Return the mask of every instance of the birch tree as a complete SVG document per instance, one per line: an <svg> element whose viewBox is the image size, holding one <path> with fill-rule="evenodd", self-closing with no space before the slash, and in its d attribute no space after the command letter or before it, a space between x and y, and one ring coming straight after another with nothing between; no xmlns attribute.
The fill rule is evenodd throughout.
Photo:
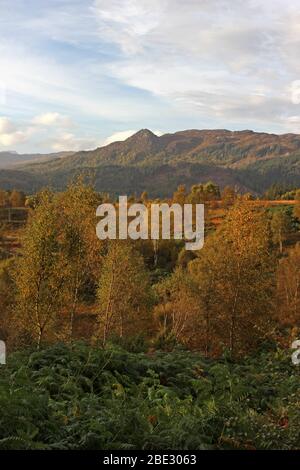
<svg viewBox="0 0 300 470"><path fill-rule="evenodd" d="M102 344L104 348L108 339L115 335L121 338L125 336L133 335L143 331L147 331L151 319L150 315L151 301L152 297L148 274L145 269L142 257L134 249L131 242L123 240L121 241L110 241L108 252L103 261L99 282L98 295L98 325L96 335L96 339L102 339Z"/></svg>
<svg viewBox="0 0 300 470"><path fill-rule="evenodd" d="M60 228L58 222L59 218L53 196L50 192L46 191L39 195L40 200L27 225L22 243L22 253L16 262L15 273L16 292L15 321L22 334L27 333L39 349L44 338L51 334L55 334L55 324L64 301L65 267L65 261L61 255L59 240L59 234Z"/></svg>
<svg viewBox="0 0 300 470"><path fill-rule="evenodd" d="M229 212L223 226L218 229L215 235L209 237L203 249L199 253L198 259L191 262L191 269L198 284L202 309L202 315L208 315L214 320L210 335L223 348L227 348L233 356L246 351L255 345L266 336L271 326L272 318L273 298L275 286L275 275L276 263L271 251L269 227L267 218L264 213L251 208L246 202L240 200Z"/></svg>

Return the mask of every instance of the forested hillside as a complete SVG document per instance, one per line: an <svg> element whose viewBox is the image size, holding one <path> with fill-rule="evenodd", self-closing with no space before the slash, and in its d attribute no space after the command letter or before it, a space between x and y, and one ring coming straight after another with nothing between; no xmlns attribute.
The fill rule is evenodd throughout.
<svg viewBox="0 0 300 470"><path fill-rule="evenodd" d="M11 168L17 165L22 165L26 164L30 162L37 162L48 161L52 159L63 158L75 152L60 152L45 154L20 154L14 151L0 151L0 168L3 169Z"/></svg>
<svg viewBox="0 0 300 470"><path fill-rule="evenodd" d="M123 142L116 142L92 151L80 152L61 158L52 158L48 161L23 165L9 172L4 170L0 171L0 186L9 189L17 188L33 192L47 184L56 189L64 189L69 181L78 174L84 175L87 181L93 183L98 191L114 194L128 194L139 193L145 190L153 197L169 197L179 184L190 186L201 181L213 180L221 186L231 185L243 192L250 191L261 194L274 183L289 187L294 187L300 184L300 136L292 134L279 135L247 131L233 132L225 130L190 130L157 136L145 128Z"/></svg>

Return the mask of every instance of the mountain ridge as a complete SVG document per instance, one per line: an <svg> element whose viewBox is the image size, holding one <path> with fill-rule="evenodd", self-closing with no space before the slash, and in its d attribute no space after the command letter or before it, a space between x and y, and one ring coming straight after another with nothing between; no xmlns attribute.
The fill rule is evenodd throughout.
<svg viewBox="0 0 300 470"><path fill-rule="evenodd" d="M21 154L15 151L12 150L8 151L0 151L0 169L13 168L14 166L21 165L36 161L37 162L46 161L57 158L64 158L64 157L74 153L70 151L52 152L44 154L40 153L29 153Z"/></svg>
<svg viewBox="0 0 300 470"><path fill-rule="evenodd" d="M62 189L70 179L78 174L83 174L95 184L97 190L113 193L131 193L145 190L154 196L168 196L181 183L188 186L202 181L213 180L222 187L229 184L235 186L241 191L261 192L274 183L290 186L300 186L300 135L288 133L279 135L249 130L235 131L224 129L192 129L158 136L148 129L142 129L125 140L111 143L93 150L76 152L61 158L53 158L47 161L29 163L25 165L19 165L13 169L34 178L35 184L40 176L42 184L51 184L54 189ZM0 188L5 175L0 173Z"/></svg>

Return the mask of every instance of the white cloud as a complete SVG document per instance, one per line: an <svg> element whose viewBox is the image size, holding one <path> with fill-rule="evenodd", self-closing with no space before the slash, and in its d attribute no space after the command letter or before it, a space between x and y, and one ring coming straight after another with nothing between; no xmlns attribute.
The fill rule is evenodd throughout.
<svg viewBox="0 0 300 470"><path fill-rule="evenodd" d="M103 144L103 145L107 145L113 142L120 141L124 141L138 131L136 130L124 130L126 131L121 131L113 133L113 134L106 138Z"/></svg>
<svg viewBox="0 0 300 470"><path fill-rule="evenodd" d="M297 129L297 118L300 114L299 86L300 80L300 23L299 0L163 0L62 0L50 2L31 1L29 6L21 0L15 0L15 9L8 0L1 0L0 59L1 80L0 87L1 113L26 123L4 132L7 121L0 122L0 144L7 146L23 143L34 146L39 140L55 147L73 145L78 148L85 142L103 142L103 136L108 135L105 143L127 137L126 129L156 126L169 130L194 126L201 127L254 128L281 132L291 128ZM125 129L121 135L112 135L115 129ZM68 116L78 123L75 131ZM35 128L29 134L26 126Z"/></svg>
<svg viewBox="0 0 300 470"><path fill-rule="evenodd" d="M96 147L96 143L93 139L83 138L76 137L73 133L64 132L47 141L47 145L51 147L51 149L58 152L61 151L72 151L87 150Z"/></svg>
<svg viewBox="0 0 300 470"><path fill-rule="evenodd" d="M57 112L46 112L48 113L44 113L37 116L33 119L33 124L35 124L43 126L51 126L70 127L72 126L72 122L70 118L62 115Z"/></svg>
<svg viewBox="0 0 300 470"><path fill-rule="evenodd" d="M26 141L27 137L26 133L20 131L16 132L7 134L0 134L0 144L4 146L4 147L8 147L13 146L22 142Z"/></svg>
<svg viewBox="0 0 300 470"><path fill-rule="evenodd" d="M2 41L0 45L0 66L2 83L6 90L6 106L10 107L10 100L14 97L17 102L28 100L32 106L37 103L41 106L51 108L58 107L66 110L66 114L86 116L98 119L115 120L128 122L131 116L143 118L149 110L149 105L145 102L142 107L136 97L127 96L113 87L111 77L104 76L105 66L98 64L96 60L88 61L82 57L74 62L61 61L29 51L19 44Z"/></svg>
<svg viewBox="0 0 300 470"><path fill-rule="evenodd" d="M34 142L34 152L37 153L40 146L47 152L50 150L59 151L67 150L74 151L85 149L95 148L99 142L92 138L80 135L76 135L66 130L67 127L70 123L70 127L74 127L74 125L67 116L63 116L56 112L48 112L35 117L30 120L32 124L28 126L11 120L7 116L0 117L0 147L10 147L10 150L18 149L20 144L25 144L29 142Z"/></svg>
<svg viewBox="0 0 300 470"><path fill-rule="evenodd" d="M300 134L300 115L296 116L292 116L288 117L285 124L286 126L286 132L288 132Z"/></svg>
<svg viewBox="0 0 300 470"><path fill-rule="evenodd" d="M15 127L10 119L6 117L0 117L0 134L9 134L14 132L15 131Z"/></svg>
<svg viewBox="0 0 300 470"><path fill-rule="evenodd" d="M283 126L287 116L298 114L300 101L292 97L286 90L297 85L300 72L298 53L300 45L299 4L297 0L275 0L272 4L255 0L185 0L158 0L94 0L94 11L98 21L98 32L100 39L116 45L122 53L119 59L111 62L107 72L129 86L150 92L173 106L176 113L184 115L189 110L203 117L226 123L229 128L231 123L251 120L253 123ZM251 110L247 114L247 105ZM276 113L269 113L272 108Z"/></svg>
<svg viewBox="0 0 300 470"><path fill-rule="evenodd" d="M125 53L132 54L139 52L143 49L145 38L153 32L155 32L156 28L160 25L161 17L167 4L166 0L153 0L149 1L145 0L128 0L121 2L118 0L95 0L92 10L95 14L98 21L99 32L101 36L108 41L117 43Z"/></svg>
<svg viewBox="0 0 300 470"><path fill-rule="evenodd" d="M114 133L108 137L107 137L103 143L103 145L107 145L113 142L119 141L123 141L135 134L138 131L136 130L127 130L123 131L119 131ZM160 130L156 130L152 132L157 136L161 136L163 134Z"/></svg>
<svg viewBox="0 0 300 470"><path fill-rule="evenodd" d="M18 129L16 125L9 118L5 117L0 117L0 145L7 147L26 141L32 133L32 128L28 127L28 128L22 130Z"/></svg>

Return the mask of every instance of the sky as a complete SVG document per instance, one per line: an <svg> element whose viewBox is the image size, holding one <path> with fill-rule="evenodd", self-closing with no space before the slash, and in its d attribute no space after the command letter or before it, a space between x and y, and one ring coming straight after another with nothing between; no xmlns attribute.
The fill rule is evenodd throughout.
<svg viewBox="0 0 300 470"><path fill-rule="evenodd" d="M37 0L0 0L0 151L13 150L24 153L53 152L67 150L92 149L116 140L122 140L142 128L148 128L158 134L193 128L242 130L247 129L277 133L300 132L300 0Z"/></svg>

